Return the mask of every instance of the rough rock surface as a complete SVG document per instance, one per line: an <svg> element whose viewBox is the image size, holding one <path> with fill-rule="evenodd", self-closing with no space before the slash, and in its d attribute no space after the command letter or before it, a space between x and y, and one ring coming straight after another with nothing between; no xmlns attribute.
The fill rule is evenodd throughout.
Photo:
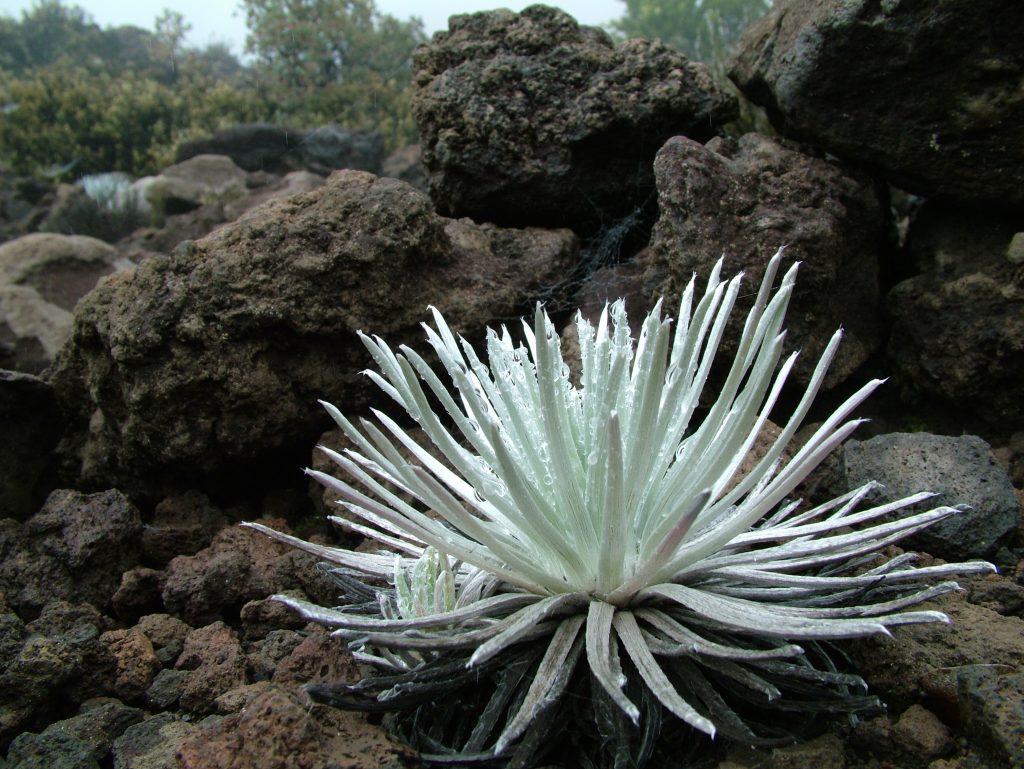
<svg viewBox="0 0 1024 769"><path fill-rule="evenodd" d="M923 433L890 433L863 441L849 440L843 448L843 461L848 489L854 489L874 479L882 484L878 502L897 500L920 491L930 491L938 495L917 506L922 510L945 505L965 505L968 509L904 540L907 546L952 561L990 557L997 547L1018 526L1018 502L1006 471L995 462L989 444L977 436L946 436Z"/></svg>
<svg viewBox="0 0 1024 769"><path fill-rule="evenodd" d="M377 173L380 169L383 156L383 138L377 131L363 129L348 129L333 125L310 130L294 129L288 127L257 123L236 125L217 132L212 137L186 142L177 150L177 163L202 154L226 155L245 171L264 171L283 174L303 170L325 175L335 170L346 168Z"/></svg>
<svg viewBox="0 0 1024 769"><path fill-rule="evenodd" d="M658 153L655 163L660 214L651 242L652 261L669 275L664 294L676 297L695 272L704 279L721 256L725 255L724 278L745 272L746 302L738 302L733 327L752 302L767 261L781 245L786 247L783 270L795 261L802 262L786 321L789 348L802 350L794 375L806 382L831 335L841 326L846 333L826 379L826 388L836 385L862 364L880 343L880 319L878 315L878 254L884 226L883 208L872 182L840 165L805 155L758 134L746 134L738 140L713 139L705 145L684 137L671 138ZM735 336L723 343L722 353L735 348Z"/></svg>
<svg viewBox="0 0 1024 769"><path fill-rule="evenodd" d="M958 672L957 683L961 714L968 734L977 739L983 750L996 760L1013 769L1024 767L1024 670L982 664L962 667Z"/></svg>
<svg viewBox="0 0 1024 769"><path fill-rule="evenodd" d="M47 606L37 619L24 624L14 613L0 613L0 690L4 695L0 700L0 746L4 745L14 736L27 729L40 729L48 723L73 715L78 705L90 698L107 693L112 689L114 664L105 647L99 640L100 634L109 628L109 621L91 606L55 601Z"/></svg>
<svg viewBox="0 0 1024 769"><path fill-rule="evenodd" d="M921 194L1021 204L1024 200L1024 94L1019 87L1024 71L1024 17L1016 0L908 0L889 2L855 0L793 0L779 4L745 32L730 75L747 97L764 106L783 135L812 142L837 155L878 168L896 185Z"/></svg>
<svg viewBox="0 0 1024 769"><path fill-rule="evenodd" d="M436 304L456 330L476 334L496 318L514 317L539 286L551 284L576 258L576 240L569 231L509 230L437 217L427 197L402 182L353 171L341 171L319 190L264 205L168 258L146 262L135 271L106 281L78 308L73 338L55 368L52 380L73 426L65 451L85 479L117 478L119 488L151 494L165 484L233 469L258 484L261 459L278 474L301 466L301 456L328 421L316 400L322 398L356 411L378 395L361 372L370 360L355 332L362 328L391 342L421 345L427 304Z"/></svg>
<svg viewBox="0 0 1024 769"><path fill-rule="evenodd" d="M367 723L364 716L310 703L300 695L286 688L272 687L252 701L244 711L228 718L186 740L178 753L181 769L248 769L257 765L262 769L309 769L330 766L340 769L401 769L412 756L407 749L392 742L381 727Z"/></svg>
<svg viewBox="0 0 1024 769"><path fill-rule="evenodd" d="M152 718L130 727L113 742L113 769L178 769L176 753L181 744L190 736L202 730L202 726L184 720L172 713L156 713Z"/></svg>
<svg viewBox="0 0 1024 769"><path fill-rule="evenodd" d="M129 707L116 700L107 699L86 704L76 716L49 724L39 735L28 732L20 735L12 742L7 757L10 765L27 769L31 766L41 769L58 769L62 767L80 769L97 765L107 755L113 742L129 727L142 721L143 715L141 710Z"/></svg>
<svg viewBox="0 0 1024 769"><path fill-rule="evenodd" d="M63 428L63 421L51 386L42 380L29 374L0 370L0 518L23 520L37 510L44 497L49 481L47 470L52 461L52 453L58 442Z"/></svg>
<svg viewBox="0 0 1024 769"><path fill-rule="evenodd" d="M106 608L120 581L122 572L136 565L139 556L142 527L139 512L120 492L113 490L93 494L61 489L51 493L40 511L21 525L8 519L0 529L0 591L5 592L10 605L20 611L34 613L54 599L87 603Z"/></svg>
<svg viewBox="0 0 1024 769"><path fill-rule="evenodd" d="M735 101L716 86L704 66L692 63L660 42L629 40L616 47L604 31L579 25L562 11L537 4L518 14L503 10L450 17L449 28L415 51L413 108L422 141L423 161L429 172L431 195L442 213L519 226L527 224L565 226L586 229L602 219L620 218L648 200L652 185L650 162L667 137L683 132L703 139L736 114Z"/></svg>
<svg viewBox="0 0 1024 769"><path fill-rule="evenodd" d="M963 593L951 593L929 604L927 608L941 611L950 616L951 625L931 624L900 628L893 639L877 636L849 642L845 647L850 653L855 668L867 681L874 693L879 695L890 707L901 708L924 698L924 705L948 722L958 712L957 673L964 666L982 663L1012 670L1020 670L1024 665L1024 636L1021 618L1002 616L989 609L969 603Z"/></svg>
<svg viewBox="0 0 1024 769"><path fill-rule="evenodd" d="M888 348L888 361L902 395L909 402L937 402L939 414L953 410L974 418L997 435L1007 436L1024 428L1024 418L1020 406L1024 397L1024 280L1024 216L995 210L929 202L925 204L911 222L907 240L916 274L897 284L889 293L886 303L894 322Z"/></svg>
<svg viewBox="0 0 1024 769"><path fill-rule="evenodd" d="M49 365L70 334L72 325L72 313L79 299L91 290L100 278L128 266L124 261L119 260L113 247L97 239L85 236L35 232L0 245L0 367L38 374Z"/></svg>
<svg viewBox="0 0 1024 769"><path fill-rule="evenodd" d="M184 681L180 698L181 708L189 712L203 714L212 712L214 700L221 694L246 683L246 672L245 659L236 633L220 621L191 631L185 639L183 650L175 665L176 669L190 671L190 675Z"/></svg>
<svg viewBox="0 0 1024 769"><path fill-rule="evenodd" d="M335 590L327 578L316 569L316 559L310 555L285 546L251 530L234 527L222 529L209 547L192 556L178 556L168 565L162 591L163 601L168 610L193 625L204 623L237 613L249 601L263 598L282 589L303 588L308 596L331 601ZM282 521L262 521L268 525L283 528Z"/></svg>

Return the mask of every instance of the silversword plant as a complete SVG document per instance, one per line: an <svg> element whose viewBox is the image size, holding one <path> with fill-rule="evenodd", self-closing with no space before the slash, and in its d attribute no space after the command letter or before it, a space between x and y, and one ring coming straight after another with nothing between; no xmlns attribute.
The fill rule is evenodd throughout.
<svg viewBox="0 0 1024 769"><path fill-rule="evenodd" d="M527 765L552 726L538 715L561 702L572 681L584 678L593 697L609 702L636 725L667 711L699 732L755 742L784 735L755 714L772 704L784 710L857 710L868 699L853 692L863 681L834 667L827 644L833 640L880 634L903 624L949 621L942 613L911 608L958 587L949 577L993 568L980 562L915 567L912 554L881 558L881 549L959 511L949 506L920 511L928 492L869 507L870 484L807 510L790 498L795 487L860 424L849 416L881 382L871 381L842 404L789 458L784 454L819 390L842 333L832 336L792 414L751 468L742 470L794 366L796 353L784 357L782 324L798 267L793 265L773 292L782 250L769 263L731 361L711 404L699 402L740 290L741 276L722 282L718 263L698 301L693 280L684 291L675 321L662 316L659 302L632 340L622 301L607 307L595 326L576 316L583 370L575 384L551 321L539 306L519 345L507 331L488 331L486 364L466 341L455 336L437 310L425 332L451 386L408 346L393 352L382 339L360 335L380 370L366 372L419 426L433 447L421 446L398 421L379 411L357 426L332 405L323 404L355 448L340 453L322 448L348 480L309 469L358 523L338 516L333 521L388 548L376 554L310 544L254 523L249 526L322 557L352 603L331 609L286 596L275 596L308 619L326 624L379 673L358 684L319 690L335 702L366 707L436 707L437 691L466 682L490 681L479 718L445 761L505 755L512 765ZM439 752L446 747L436 731L420 727L421 747Z"/></svg>

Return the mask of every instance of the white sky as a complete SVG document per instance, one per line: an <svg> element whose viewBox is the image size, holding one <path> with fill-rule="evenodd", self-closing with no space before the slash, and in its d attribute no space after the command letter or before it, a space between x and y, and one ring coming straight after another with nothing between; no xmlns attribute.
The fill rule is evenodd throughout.
<svg viewBox="0 0 1024 769"><path fill-rule="evenodd" d="M247 30L238 0L63 0L64 6L80 6L101 26L133 25L152 30L155 19L165 7L180 12L193 27L188 42L200 46L214 42L226 42L236 55L241 55ZM404 20L415 15L423 20L428 34L447 28L448 15L505 7L518 11L538 1L532 0L517 2L510 0L435 0L428 2L413 0L376 0L377 10ZM576 18L581 24L600 25L623 15L626 6L619 0L554 0L545 3L561 8ZM20 19L22 12L34 5L33 0L0 0L0 14Z"/></svg>

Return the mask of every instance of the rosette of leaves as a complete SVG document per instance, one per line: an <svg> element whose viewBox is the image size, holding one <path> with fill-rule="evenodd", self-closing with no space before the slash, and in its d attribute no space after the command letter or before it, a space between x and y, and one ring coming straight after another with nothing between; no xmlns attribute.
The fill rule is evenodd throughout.
<svg viewBox="0 0 1024 769"><path fill-rule="evenodd" d="M339 453L322 448L348 480L308 469L359 522L335 517L335 522L388 548L373 553L315 545L251 523L254 528L322 557L349 603L332 609L287 596L275 596L305 617L324 624L378 671L354 685L312 687L312 694L343 706L405 711L400 732L426 753L449 764L498 758L507 766L529 766L564 724L590 724L613 766L643 764L651 754L660 729L676 722L706 735L720 734L751 744L792 739L793 713L858 711L872 705L859 677L836 669L833 640L888 633L898 625L949 621L943 613L912 607L958 587L949 577L993 568L982 562L914 567L914 555L878 556L889 544L960 511L947 505L921 511L928 492L871 507L871 484L809 509L789 498L799 483L860 424L849 416L881 382L871 381L838 407L788 459L784 454L819 390L842 333L829 341L800 400L760 459L745 471L740 468L767 422L797 357L783 354L783 317L795 284L796 264L774 285L783 253L772 258L713 402L699 402L741 286L741 276L723 282L717 264L699 301L691 280L673 322L656 305L633 340L621 301L606 308L596 325L576 317L583 370L574 384L554 326L541 307L517 344L507 330L488 332L485 363L469 343L453 334L437 309L425 332L451 386L411 347L394 351L381 339L360 335L381 371L367 372L434 444L430 452L402 424L380 411L356 425L331 405L323 404L355 448Z"/></svg>

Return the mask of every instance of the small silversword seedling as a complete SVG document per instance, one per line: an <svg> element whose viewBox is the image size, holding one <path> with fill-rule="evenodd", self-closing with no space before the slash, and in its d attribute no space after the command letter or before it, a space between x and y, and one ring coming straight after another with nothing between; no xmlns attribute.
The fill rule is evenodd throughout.
<svg viewBox="0 0 1024 769"><path fill-rule="evenodd" d="M947 577L992 569L981 562L914 567L913 555L878 556L889 544L959 511L949 506L919 512L927 493L861 509L873 488L870 484L807 510L789 498L797 485L859 425L848 417L881 382L871 381L839 407L787 460L784 451L810 408L841 338L838 331L829 342L798 404L760 459L741 471L791 372L797 355L783 356L783 317L795 284L796 264L772 291L783 252L770 261L718 393L710 403L698 403L741 286L740 276L723 283L717 264L699 301L691 280L673 323L655 306L633 341L621 301L607 307L596 326L576 317L583 370L574 384L554 326L540 307L518 346L507 331L487 333L487 363L433 311L434 327L425 326L429 342L454 387L447 386L416 351L360 335L381 371L367 373L416 423L434 446L429 452L398 422L378 410L358 427L330 404L323 404L355 448L339 453L323 448L349 480L309 470L359 522L332 520L389 548L389 552L360 552L311 544L255 524L249 526L322 557L351 604L329 609L287 596L275 596L305 617L327 625L378 673L353 686L321 687L317 693L339 704L385 709L420 707L411 738L449 763L504 755L512 767L531 762L558 719L538 717L563 703L573 684L606 705L591 711L605 733L612 723L647 734L666 711L700 732L756 742L787 736L763 711L858 710L870 699L853 692L863 681L834 667L828 645L831 640L886 633L895 625L948 621L945 614L908 609L958 587ZM481 712L463 715L464 733L439 693L470 682ZM635 752L649 755L650 737Z"/></svg>

